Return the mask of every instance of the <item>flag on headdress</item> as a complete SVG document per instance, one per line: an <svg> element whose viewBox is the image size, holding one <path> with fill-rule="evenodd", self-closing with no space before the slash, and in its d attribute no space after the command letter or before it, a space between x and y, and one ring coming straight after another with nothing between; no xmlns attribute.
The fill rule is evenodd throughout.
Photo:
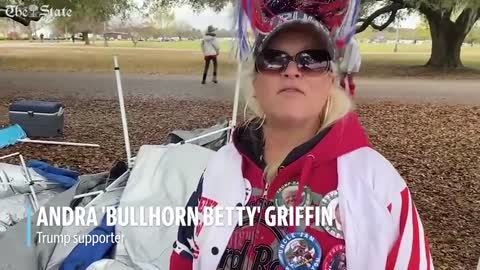
<svg viewBox="0 0 480 270"><path fill-rule="evenodd" d="M340 48L347 44L354 35L356 31L356 26L357 18L360 6L360 0L239 0L237 3L235 21L236 21L237 43L237 53L242 61L248 55L252 49L248 39L248 29L255 35L261 34L265 35L272 30L270 21L279 14L298 10L315 17L319 21L326 26L331 33L334 44Z"/></svg>

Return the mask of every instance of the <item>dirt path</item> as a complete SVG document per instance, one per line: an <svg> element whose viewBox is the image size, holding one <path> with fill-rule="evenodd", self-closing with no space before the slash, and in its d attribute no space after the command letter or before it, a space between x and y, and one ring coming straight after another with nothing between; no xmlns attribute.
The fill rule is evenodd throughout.
<svg viewBox="0 0 480 270"><path fill-rule="evenodd" d="M80 73L58 72L32 72L0 71L0 96L38 96L39 91L44 96L59 98L63 97L106 98L116 97L116 86L114 73ZM413 103L432 102L437 102L455 104L469 104L480 105L480 80L445 80L407 79L358 79L358 102L373 102L379 100L389 100ZM222 81L217 85L211 83L201 86L199 78L188 76L127 74L122 76L124 95L162 97L170 96L183 97L208 98L212 99L233 100L234 80Z"/></svg>

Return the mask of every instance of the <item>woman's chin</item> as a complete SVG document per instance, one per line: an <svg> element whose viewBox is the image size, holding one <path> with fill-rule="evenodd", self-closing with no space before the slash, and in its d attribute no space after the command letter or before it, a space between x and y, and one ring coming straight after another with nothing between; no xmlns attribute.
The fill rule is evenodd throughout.
<svg viewBox="0 0 480 270"><path fill-rule="evenodd" d="M301 109L300 111L295 111L295 109L285 108L285 111L273 113L272 117L278 121L283 123L287 123L293 125L308 122L311 118L312 117L308 114L301 113Z"/></svg>

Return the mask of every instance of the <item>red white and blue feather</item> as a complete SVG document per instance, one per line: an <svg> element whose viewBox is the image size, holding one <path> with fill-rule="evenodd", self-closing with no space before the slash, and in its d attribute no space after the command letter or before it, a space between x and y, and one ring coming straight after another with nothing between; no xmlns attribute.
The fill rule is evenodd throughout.
<svg viewBox="0 0 480 270"><path fill-rule="evenodd" d="M237 54L242 61L253 50L248 38L248 33L251 32L255 37L260 34L265 35L272 30L270 22L272 18L282 13L298 10L313 16L319 21L326 26L331 33L334 43L339 48L345 46L356 33L356 26L360 5L360 0L239 0L235 9L236 13L235 20Z"/></svg>

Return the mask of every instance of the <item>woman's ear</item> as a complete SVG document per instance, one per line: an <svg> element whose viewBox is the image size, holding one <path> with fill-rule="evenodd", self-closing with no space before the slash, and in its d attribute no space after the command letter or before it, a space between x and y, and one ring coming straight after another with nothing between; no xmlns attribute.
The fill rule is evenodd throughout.
<svg viewBox="0 0 480 270"><path fill-rule="evenodd" d="M253 95L254 96L256 96L256 90L257 86L256 88L257 80L257 76L255 75L254 74L251 83L252 81Z"/></svg>
<svg viewBox="0 0 480 270"><path fill-rule="evenodd" d="M336 77L335 73L331 72L329 72L329 76L332 82L333 85L335 82Z"/></svg>

